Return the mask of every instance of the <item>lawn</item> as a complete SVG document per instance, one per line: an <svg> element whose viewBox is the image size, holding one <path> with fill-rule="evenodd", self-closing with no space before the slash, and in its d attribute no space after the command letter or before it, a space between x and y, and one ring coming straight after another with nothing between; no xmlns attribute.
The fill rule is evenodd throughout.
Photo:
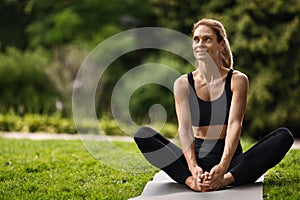
<svg viewBox="0 0 300 200"><path fill-rule="evenodd" d="M0 148L1 152L0 163L0 199L126 199L139 195L147 181L149 181L157 171L153 168L145 168L146 173L129 172L130 167L134 172L138 165L144 166L143 163L128 162L130 166L123 172L110 167L100 162L87 152L81 141L59 141L55 140L43 141L17 140L0 138ZM300 199L300 150L291 150L280 164L268 172L265 177L264 190L264 199ZM120 142L116 142L115 145L128 151L138 152L136 145L134 143ZM116 160L115 155L111 155L106 152L106 156ZM98 145L105 147L105 142Z"/></svg>

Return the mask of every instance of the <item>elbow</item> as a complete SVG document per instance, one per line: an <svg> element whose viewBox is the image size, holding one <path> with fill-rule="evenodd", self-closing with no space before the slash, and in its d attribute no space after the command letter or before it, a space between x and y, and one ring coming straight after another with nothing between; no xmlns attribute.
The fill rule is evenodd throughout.
<svg viewBox="0 0 300 200"><path fill-rule="evenodd" d="M236 131L240 132L242 128L242 121L237 120L233 120L233 121L228 122L227 129L228 131L226 132L233 132L231 131L236 132Z"/></svg>
<svg viewBox="0 0 300 200"><path fill-rule="evenodd" d="M178 128L178 134L181 139L185 134L183 134L187 132L187 130L186 129L180 126Z"/></svg>
<svg viewBox="0 0 300 200"><path fill-rule="evenodd" d="M192 129L187 128L180 126L178 128L178 135L180 139L192 139L193 141L194 137Z"/></svg>

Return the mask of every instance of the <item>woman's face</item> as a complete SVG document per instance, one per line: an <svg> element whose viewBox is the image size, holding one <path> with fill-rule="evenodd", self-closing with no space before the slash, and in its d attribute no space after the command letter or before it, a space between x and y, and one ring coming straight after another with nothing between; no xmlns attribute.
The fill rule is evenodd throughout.
<svg viewBox="0 0 300 200"><path fill-rule="evenodd" d="M200 25L195 29L193 37L193 45L192 43L193 51L194 55L197 60L203 60L207 59L208 53L218 67L219 63L220 65L219 52L224 49L224 40L219 43L217 41L217 37L213 30L209 27L205 25Z"/></svg>

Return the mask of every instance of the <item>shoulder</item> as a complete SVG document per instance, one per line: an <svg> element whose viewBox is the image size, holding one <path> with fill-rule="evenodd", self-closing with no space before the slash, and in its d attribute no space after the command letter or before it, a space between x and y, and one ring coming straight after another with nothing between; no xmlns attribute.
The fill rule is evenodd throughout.
<svg viewBox="0 0 300 200"><path fill-rule="evenodd" d="M174 83L174 93L176 94L180 93L178 94L188 93L189 89L188 75L186 74L185 74L181 76L176 79Z"/></svg>
<svg viewBox="0 0 300 200"><path fill-rule="evenodd" d="M232 75L231 86L232 84L232 89L236 88L243 89L247 89L249 84L249 81L247 75L237 70L234 70Z"/></svg>

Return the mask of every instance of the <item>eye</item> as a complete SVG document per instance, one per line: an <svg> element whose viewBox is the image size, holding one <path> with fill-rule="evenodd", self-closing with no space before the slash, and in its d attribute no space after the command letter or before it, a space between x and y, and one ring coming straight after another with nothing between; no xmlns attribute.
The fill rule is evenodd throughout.
<svg viewBox="0 0 300 200"><path fill-rule="evenodd" d="M194 42L199 42L199 37L198 36L194 36L193 39Z"/></svg>
<svg viewBox="0 0 300 200"><path fill-rule="evenodd" d="M203 38L204 42L206 42L207 43L212 42L212 38L210 37L205 37Z"/></svg>

